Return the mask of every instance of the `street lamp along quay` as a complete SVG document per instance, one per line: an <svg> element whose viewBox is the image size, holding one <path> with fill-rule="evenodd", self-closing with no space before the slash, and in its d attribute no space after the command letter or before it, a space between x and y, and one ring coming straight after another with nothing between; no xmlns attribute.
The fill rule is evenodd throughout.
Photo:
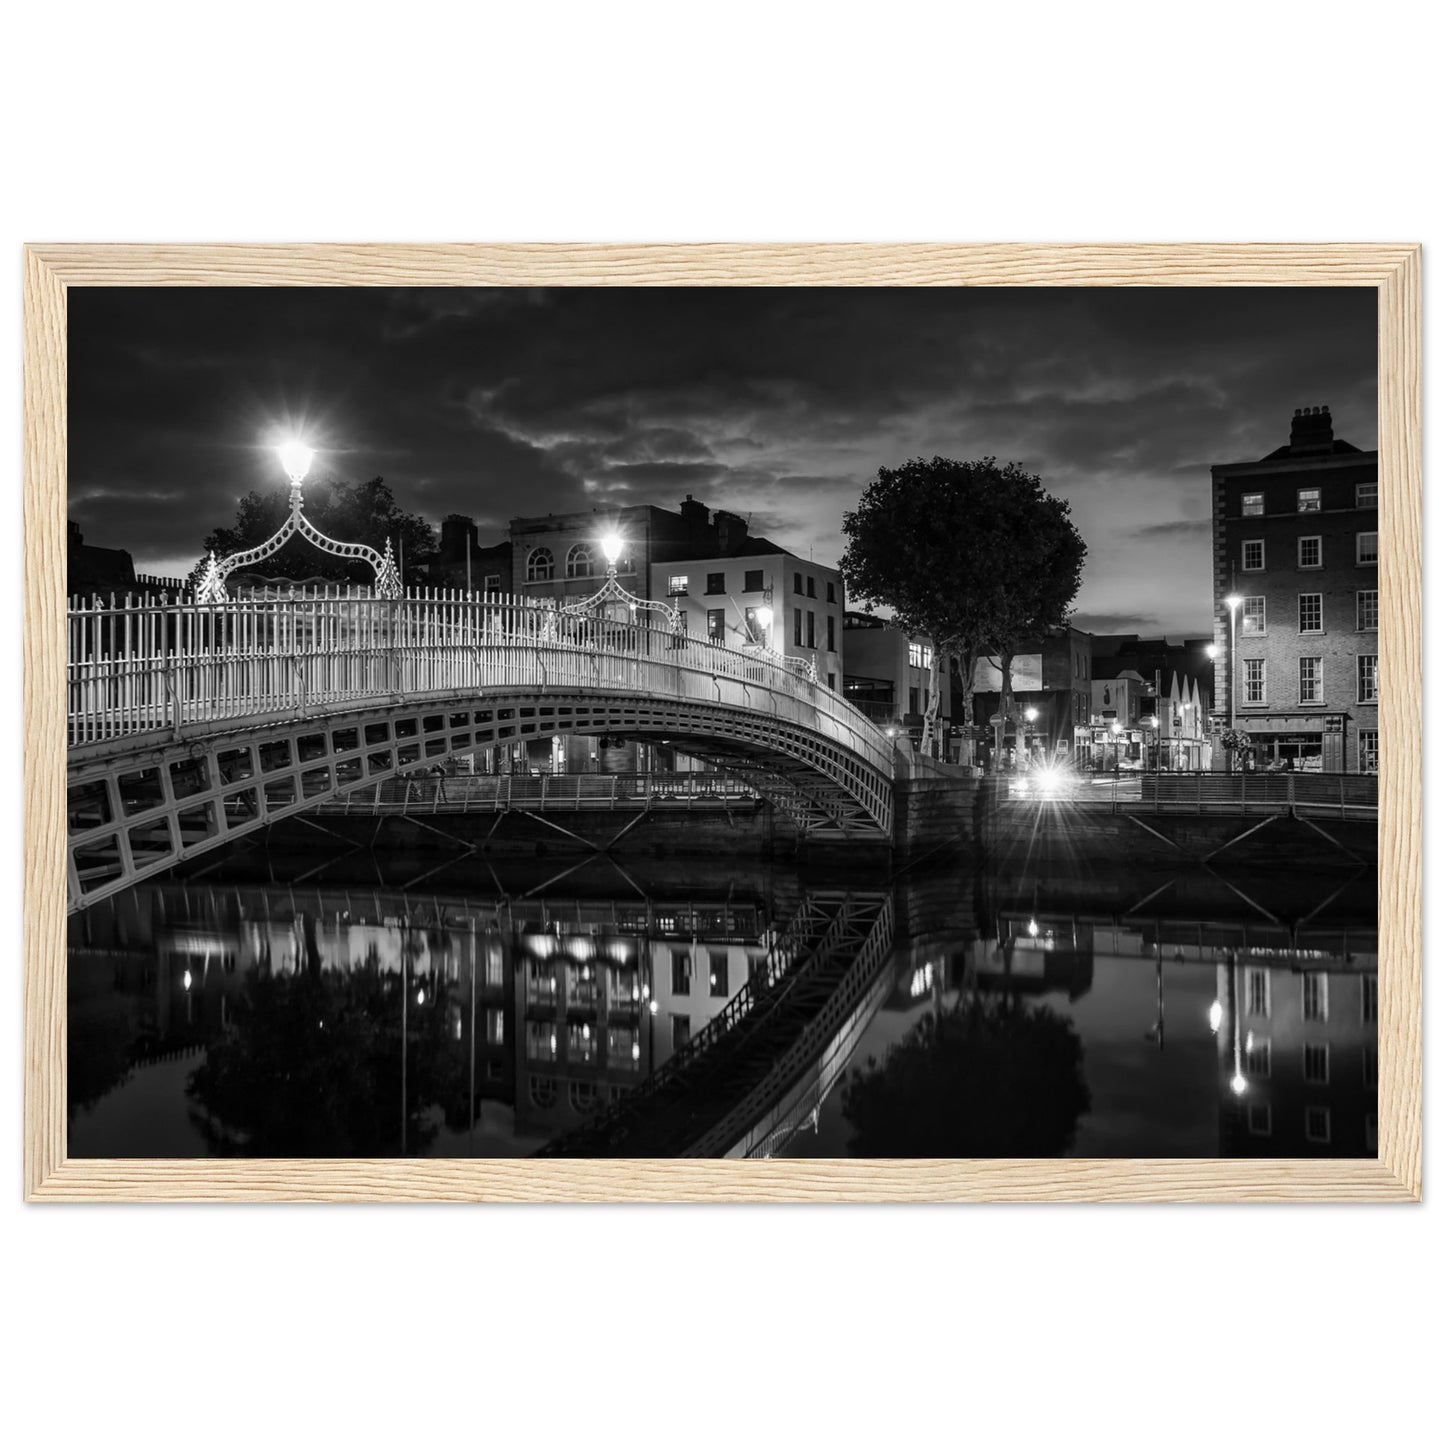
<svg viewBox="0 0 1445 1445"><path fill-rule="evenodd" d="M1242 603L1242 597L1235 593L1229 593L1223 600L1229 611L1230 622L1229 629L1229 648L1227 660L1228 678L1227 686L1228 698L1228 726L1231 733L1235 732L1237 675L1238 669L1236 647L1236 628L1237 612ZM1232 771L1233 755L1233 748L1226 748L1226 755Z"/></svg>

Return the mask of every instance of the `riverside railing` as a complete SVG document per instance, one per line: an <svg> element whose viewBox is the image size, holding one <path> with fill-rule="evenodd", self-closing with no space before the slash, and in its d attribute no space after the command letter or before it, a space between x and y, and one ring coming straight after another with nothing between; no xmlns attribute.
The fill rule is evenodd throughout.
<svg viewBox="0 0 1445 1445"><path fill-rule="evenodd" d="M68 615L68 739L73 748L155 731L208 731L231 720L307 717L349 703L520 687L557 692L615 691L743 708L807 727L856 752L880 772L892 774L892 741L842 698L781 658L600 615L568 617L549 602L503 595L414 590L393 601L342 589L325 589L276 598L240 599L214 604L129 597L72 601Z"/></svg>
<svg viewBox="0 0 1445 1445"><path fill-rule="evenodd" d="M756 802L758 795L752 787L723 775L689 773L677 774L621 774L563 773L538 775L492 774L435 776L424 773L419 777L397 778L348 791L341 798L318 805L317 812L343 814L489 812L515 810L609 811L635 809L656 804L675 804L684 810L699 807L719 808Z"/></svg>
<svg viewBox="0 0 1445 1445"><path fill-rule="evenodd" d="M1371 774L1288 772L1124 772L1100 775L1064 773L1039 770L1011 779L1008 795L1011 801L1051 802L1067 809L1119 813L1268 815L1294 812L1301 815L1372 819L1378 814L1378 776Z"/></svg>

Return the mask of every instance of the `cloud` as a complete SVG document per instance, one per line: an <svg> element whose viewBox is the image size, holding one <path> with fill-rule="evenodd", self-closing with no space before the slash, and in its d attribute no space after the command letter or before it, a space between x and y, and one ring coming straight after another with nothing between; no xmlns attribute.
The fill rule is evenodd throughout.
<svg viewBox="0 0 1445 1445"><path fill-rule="evenodd" d="M1364 448L1375 444L1374 293L1364 291L939 288L618 289L77 289L70 300L70 460L73 511L96 544L128 547L139 561L198 554L202 540L251 488L284 486L267 445L296 430L318 448L318 466L355 481L384 474L403 503L436 519L455 510L475 516L487 537L502 535L510 516L586 509L612 498L675 507L684 495L753 516L754 530L829 563L840 554L840 519L878 470L914 456L996 457L1023 461L1069 502L1091 551L1078 606L1090 615L1147 618L1176 631L1207 628L1209 463L1262 456L1283 441L1295 406L1331 403L1338 433Z"/></svg>

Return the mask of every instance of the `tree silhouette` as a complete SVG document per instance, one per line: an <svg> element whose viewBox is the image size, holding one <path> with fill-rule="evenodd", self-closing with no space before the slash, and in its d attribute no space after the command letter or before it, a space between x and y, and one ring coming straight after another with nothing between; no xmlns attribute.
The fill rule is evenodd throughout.
<svg viewBox="0 0 1445 1445"><path fill-rule="evenodd" d="M369 970L351 972L308 970L291 976L252 975L245 984L226 1035L214 1043L188 1084L188 1094L204 1113L197 1121L215 1153L296 1157L396 1156L401 1150L402 1058L400 977ZM407 1008L407 1153L419 1152L435 1137L436 1127L426 1116L454 1090L455 1066L443 1042L446 1001L429 996L425 1005Z"/></svg>
<svg viewBox="0 0 1445 1445"><path fill-rule="evenodd" d="M971 723L975 663L982 657L999 656L1003 670L1000 714L1007 717L1011 704L1010 667L1017 643L1063 626L1078 590L1087 548L1070 519L1068 503L1047 493L1039 477L1011 462L1001 466L993 456L967 463L936 457L911 460L896 469L882 468L841 525L847 542L839 566L851 594L863 602L891 607L899 627L934 640L934 675L931 704L938 698L950 657L958 668L964 704L962 722Z"/></svg>
<svg viewBox="0 0 1445 1445"><path fill-rule="evenodd" d="M404 581L411 582L428 568L437 555L437 540L429 523L421 516L404 512L381 477L359 484L319 476L306 482L304 489L305 516L321 531L336 541L363 543L382 553L390 540L394 552L404 563ZM218 557L255 547L274 535L289 512L289 487L284 485L248 493L239 500L234 523L210 532L203 545L203 552L214 551ZM364 562L351 562L325 554L303 539L292 536L279 551L259 564L256 570L266 576L296 580L318 579L364 584L372 581L371 567Z"/></svg>
<svg viewBox="0 0 1445 1445"><path fill-rule="evenodd" d="M1083 1048L1071 1022L1044 1006L1024 1006L1014 1000L971 997L950 1012L926 1014L879 1064L874 1058L848 1076L841 1109L851 1131L849 1149L854 1156L923 1158L1059 1156L1072 1144L1080 1117L1089 1110L1091 1098L1082 1073Z"/></svg>

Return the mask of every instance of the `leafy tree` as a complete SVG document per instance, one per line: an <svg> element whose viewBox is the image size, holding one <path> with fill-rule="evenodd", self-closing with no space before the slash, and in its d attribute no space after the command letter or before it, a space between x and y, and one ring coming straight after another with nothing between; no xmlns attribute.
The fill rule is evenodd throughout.
<svg viewBox="0 0 1445 1445"><path fill-rule="evenodd" d="M410 584L429 567L437 555L437 540L429 523L419 515L403 512L382 477L360 484L319 476L305 484L305 513L314 526L336 541L363 543L382 553L388 541L404 565L404 581ZM203 552L215 551L218 557L256 547L273 535L283 523L289 510L289 486L253 491L240 499L233 524L211 531L203 545ZM293 537L276 553L256 566L262 575L299 581L313 578L363 584L372 581L371 567L364 562L348 562L321 552L303 538Z"/></svg>
<svg viewBox="0 0 1445 1445"><path fill-rule="evenodd" d="M964 703L963 721L971 722L975 663L982 657L999 656L1003 677L1000 713L1007 718L1012 706L1010 671L1018 642L1063 626L1079 586L1087 547L1071 521L1069 503L1047 493L1039 477L1011 462L1000 466L993 456L966 463L937 457L911 460L896 468L883 468L842 523L847 543L839 566L851 593L864 602L891 607L899 627L933 639L935 672L930 706L935 704L950 663L958 669Z"/></svg>
<svg viewBox="0 0 1445 1445"><path fill-rule="evenodd" d="M1048 1157L1060 1155L1073 1143L1079 1118L1087 1112L1092 1100L1083 1076L1083 1047L1070 1021L1044 1006L1025 1006L1010 998L984 999L973 995L951 1011L926 1014L885 1057L849 1074L841 1107L851 1131L849 1151L858 1157Z"/></svg>

